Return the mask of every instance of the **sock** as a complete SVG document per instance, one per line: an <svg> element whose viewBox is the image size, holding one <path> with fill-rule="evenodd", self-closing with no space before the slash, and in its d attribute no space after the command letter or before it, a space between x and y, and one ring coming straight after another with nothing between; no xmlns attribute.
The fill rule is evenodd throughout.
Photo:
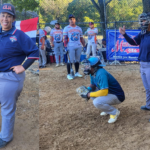
<svg viewBox="0 0 150 150"><path fill-rule="evenodd" d="M67 71L69 75L70 73L70 63L67 63ZM72 67L72 62L71 65Z"/></svg>
<svg viewBox="0 0 150 150"><path fill-rule="evenodd" d="M79 68L79 62L76 62L75 64L75 68L76 74L78 72Z"/></svg>

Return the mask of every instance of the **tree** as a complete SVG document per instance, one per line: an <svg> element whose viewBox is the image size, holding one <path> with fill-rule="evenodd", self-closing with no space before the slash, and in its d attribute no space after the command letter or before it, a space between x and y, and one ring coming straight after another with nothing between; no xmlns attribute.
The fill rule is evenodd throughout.
<svg viewBox="0 0 150 150"><path fill-rule="evenodd" d="M143 6L143 12L147 13L150 12L150 0L142 0Z"/></svg>
<svg viewBox="0 0 150 150"><path fill-rule="evenodd" d="M16 11L17 10L20 12L24 11L24 16L25 18L23 19L26 19L26 11L30 10L31 11L38 11L39 4L39 0L11 0L11 3L16 7Z"/></svg>
<svg viewBox="0 0 150 150"><path fill-rule="evenodd" d="M105 30L106 29L105 22L106 21L105 18L105 8L108 4L109 3L113 0L101 0L95 1L97 0L91 0L91 1L95 7L98 11L100 15L100 21L103 22L102 27L103 32L102 30L103 34L103 37L106 37Z"/></svg>

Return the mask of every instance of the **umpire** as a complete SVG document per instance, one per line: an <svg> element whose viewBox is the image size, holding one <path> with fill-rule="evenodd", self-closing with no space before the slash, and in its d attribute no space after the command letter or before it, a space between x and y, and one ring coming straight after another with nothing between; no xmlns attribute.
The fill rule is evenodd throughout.
<svg viewBox="0 0 150 150"><path fill-rule="evenodd" d="M141 76L143 83L144 86L146 91L146 105L142 106L141 107L142 110L146 110L150 111L150 13L142 13L139 17L139 23L141 27L141 32L135 37L133 39L128 36L125 31L125 25L122 29L120 26L119 31L122 35L123 35L129 44L134 45L139 45L140 51L138 59L139 59L140 63L140 68Z"/></svg>
<svg viewBox="0 0 150 150"><path fill-rule="evenodd" d="M12 24L15 20L15 9L13 5L9 4L3 4L0 9L0 21L2 28L0 28L0 94L1 112L2 120L0 136L0 148L6 146L9 142L13 140L13 134L15 119L16 103L19 96L23 88L23 86L25 78L25 71L35 60L39 58L39 54L38 49L34 42L23 32L19 30L16 29ZM24 63L24 61L27 56L27 59Z"/></svg>

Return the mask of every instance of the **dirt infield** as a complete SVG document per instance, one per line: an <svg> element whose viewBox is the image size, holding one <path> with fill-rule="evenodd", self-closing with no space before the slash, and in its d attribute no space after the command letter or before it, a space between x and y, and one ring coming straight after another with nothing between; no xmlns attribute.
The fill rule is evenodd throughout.
<svg viewBox="0 0 150 150"><path fill-rule="evenodd" d="M22 92L18 100L17 105L16 117L14 133L14 137L13 141L6 146L6 148L2 148L2 150L38 150L39 148L39 138L38 123L39 125L38 116L38 109L39 91L38 84L39 80L37 79L40 78L36 75L35 75L28 71L26 71L26 78L24 83L24 87ZM7 94L12 94L10 93L9 93ZM1 125L1 121L0 123Z"/></svg>
<svg viewBox="0 0 150 150"><path fill-rule="evenodd" d="M86 102L82 99L76 94L76 88L82 85L88 86L90 82L89 77L85 80L84 78L80 78L69 81L66 78L66 67L61 67L55 68L54 65L48 68L40 70L40 77L39 81L40 93L39 107L40 115L39 113L40 125L40 150L150 150L150 124L148 121L150 118L150 112L140 110L140 106L145 104L145 91L141 79L139 71L139 65L115 66L107 66L106 68L120 83L125 92L126 98L125 102L117 106L116 106L121 112L120 116L115 124L108 124L107 122L110 116L100 117L100 111L93 106L92 101Z"/></svg>

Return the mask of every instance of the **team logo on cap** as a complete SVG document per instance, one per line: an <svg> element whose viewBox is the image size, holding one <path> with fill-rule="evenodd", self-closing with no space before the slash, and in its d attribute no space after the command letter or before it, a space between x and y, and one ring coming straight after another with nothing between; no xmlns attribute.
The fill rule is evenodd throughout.
<svg viewBox="0 0 150 150"><path fill-rule="evenodd" d="M10 39L12 43L17 41L17 40L16 36L11 36Z"/></svg>
<svg viewBox="0 0 150 150"><path fill-rule="evenodd" d="M3 9L12 10L11 6L5 5L4 4Z"/></svg>

